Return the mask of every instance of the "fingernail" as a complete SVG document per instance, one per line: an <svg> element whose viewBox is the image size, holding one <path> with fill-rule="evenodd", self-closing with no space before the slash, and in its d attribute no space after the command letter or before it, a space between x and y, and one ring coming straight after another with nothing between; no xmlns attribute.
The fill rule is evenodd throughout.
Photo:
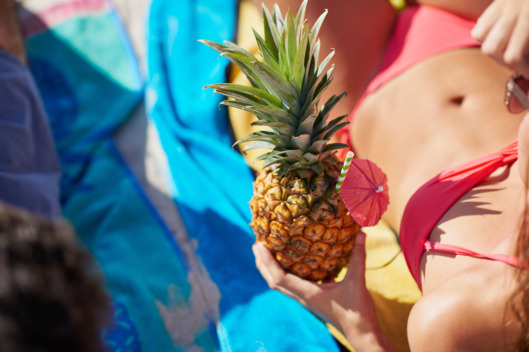
<svg viewBox="0 0 529 352"><path fill-rule="evenodd" d="M252 251L253 249L254 254L260 253L262 251L263 245L263 244L259 242L255 242L252 246Z"/></svg>
<svg viewBox="0 0 529 352"><path fill-rule="evenodd" d="M472 38L476 40L481 42L482 40L482 32L481 27L478 20L475 26L472 28L471 33L470 32Z"/></svg>

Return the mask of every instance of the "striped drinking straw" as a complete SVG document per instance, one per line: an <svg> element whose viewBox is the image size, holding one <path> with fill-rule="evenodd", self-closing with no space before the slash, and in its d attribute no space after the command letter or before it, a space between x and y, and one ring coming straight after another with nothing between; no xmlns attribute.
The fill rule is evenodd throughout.
<svg viewBox="0 0 529 352"><path fill-rule="evenodd" d="M349 151L346 156L346 158L339 177L338 181L336 185L336 190L340 189L343 183L345 178L351 162L355 154L351 151Z"/></svg>

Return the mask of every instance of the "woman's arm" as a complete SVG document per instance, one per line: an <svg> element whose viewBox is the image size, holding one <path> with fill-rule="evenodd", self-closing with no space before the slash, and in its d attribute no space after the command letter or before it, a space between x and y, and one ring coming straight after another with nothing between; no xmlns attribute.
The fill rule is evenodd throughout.
<svg viewBox="0 0 529 352"><path fill-rule="evenodd" d="M521 332L522 328L511 309L511 294L516 284L513 276L514 270L505 264L492 261L481 261L476 265L444 282L434 290L425 294L412 308L408 321L408 339L411 351L511 351Z"/></svg>
<svg viewBox="0 0 529 352"><path fill-rule="evenodd" d="M277 290L298 301L318 316L327 321L341 331L357 352L368 351L394 351L377 320L374 303L365 285L365 233L358 233L346 276L342 282L336 283L317 284L300 278L294 275L286 273L282 270L270 253L262 244L255 244L253 248L256 258L257 267L271 288Z"/></svg>

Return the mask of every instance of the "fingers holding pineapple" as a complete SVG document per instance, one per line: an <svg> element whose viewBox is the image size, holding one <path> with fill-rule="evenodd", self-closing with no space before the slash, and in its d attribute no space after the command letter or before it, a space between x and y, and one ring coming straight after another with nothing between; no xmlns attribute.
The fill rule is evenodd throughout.
<svg viewBox="0 0 529 352"><path fill-rule="evenodd" d="M365 286L365 260L366 256L365 249L365 239L366 235L363 231L359 231L356 236L356 243L351 253L347 267L347 271L343 280L338 282L316 283L312 281L306 280L296 275L286 272L279 264L269 249L261 242L255 242L252 248L255 258L256 265L261 274L270 287L298 300L304 301L308 298L315 296L318 292L339 286L344 287L352 284L356 287L361 286Z"/></svg>
<svg viewBox="0 0 529 352"><path fill-rule="evenodd" d="M293 274L285 272L274 258L270 251L261 243L255 243L252 248L256 258L256 266L270 287L296 300L323 320L330 323L344 334L357 350L364 350L361 344L365 341L370 341L369 349L378 344L386 350L392 350L377 321L374 303L365 283L365 234L361 230L356 237L356 243L351 253L348 266L347 273L342 281L319 284L299 277Z"/></svg>
<svg viewBox="0 0 529 352"><path fill-rule="evenodd" d="M303 296L304 296L303 292L309 291L318 285L290 273L285 272L284 270L275 259L271 252L260 242L255 242L252 248L255 258L256 265L261 274L271 289L276 290L298 301L307 308L309 307Z"/></svg>
<svg viewBox="0 0 529 352"><path fill-rule="evenodd" d="M357 236L357 242L350 256L347 272L343 280L339 282L316 283L285 271L278 263L272 254L263 243L257 242L252 247L255 257L256 265L258 269L270 288L278 291L298 301L317 315L327 320L333 324L337 324L335 317L337 307L347 310L350 308L358 311L357 305L365 305L365 294L369 295L365 283L365 233L359 232Z"/></svg>

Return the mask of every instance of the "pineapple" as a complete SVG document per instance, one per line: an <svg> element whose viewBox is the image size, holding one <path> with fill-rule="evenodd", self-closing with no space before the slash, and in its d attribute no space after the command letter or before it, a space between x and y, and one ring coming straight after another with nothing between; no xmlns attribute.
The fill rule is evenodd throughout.
<svg viewBox="0 0 529 352"><path fill-rule="evenodd" d="M246 143L244 150L266 149L257 159L263 162L263 169L259 172L253 185L254 194L250 202L252 217L251 226L256 235L256 240L263 242L286 271L313 281L327 281L334 278L346 264L360 226L350 217L336 187L342 164L336 155L336 151L349 146L331 142L331 136L347 124L346 115L330 120L328 116L331 110L345 94L330 97L326 103L319 108L319 98L331 82L333 67L325 71L333 55L333 51L318 66L319 44L318 33L327 12L322 14L310 30L304 18L307 0L301 5L295 18L290 10L283 20L279 7L275 5L272 15L263 3L264 38L254 31L262 61L233 43L226 41L222 44L200 40L227 58L244 72L252 86L224 83L205 86L229 98L222 104L251 112L258 118L253 124L263 128L239 140L235 144Z"/></svg>

